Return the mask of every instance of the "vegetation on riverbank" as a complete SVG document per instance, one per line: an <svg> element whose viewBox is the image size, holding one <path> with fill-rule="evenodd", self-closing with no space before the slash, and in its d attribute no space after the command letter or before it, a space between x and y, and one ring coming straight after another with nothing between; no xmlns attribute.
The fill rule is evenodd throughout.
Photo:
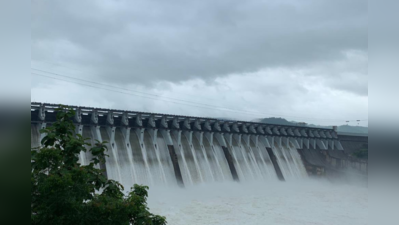
<svg viewBox="0 0 399 225"><path fill-rule="evenodd" d="M86 146L90 146L82 136L74 133L75 127L72 121L74 111L61 107L57 112L57 121L41 132L46 134L42 141L42 147L31 150L31 224L102 224L106 225L115 224L166 225L166 218L150 213L147 205L148 187L136 185L126 196L123 192L124 188L118 181L108 180L101 170L96 166L105 161L107 147L102 143L98 142L87 150ZM89 165L80 165L79 160L79 153L90 151L93 157Z"/></svg>

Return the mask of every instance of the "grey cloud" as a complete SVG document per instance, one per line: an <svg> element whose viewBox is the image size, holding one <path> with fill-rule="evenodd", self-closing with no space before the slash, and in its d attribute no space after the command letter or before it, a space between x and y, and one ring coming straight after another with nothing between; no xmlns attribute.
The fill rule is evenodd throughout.
<svg viewBox="0 0 399 225"><path fill-rule="evenodd" d="M315 0L298 3L294 1L164 1L146 1L34 1L32 20L32 60L38 62L42 61L63 62L92 71L101 80L121 84L138 83L147 85L152 82L162 81L179 82L195 78L210 80L232 74L252 72L267 68L286 67L306 67L320 63L345 59L344 51L353 50L367 53L367 1L360 0L350 1L343 0L333 1L326 1ZM339 88L343 85L333 81L330 86ZM319 76L329 76L328 71L319 74ZM361 68L357 73L363 74L365 69Z"/></svg>
<svg viewBox="0 0 399 225"><path fill-rule="evenodd" d="M364 96L368 96L368 57L366 53L357 51L349 51L344 54L345 56L341 59L337 61L332 61L318 64L313 67L306 68L304 73L314 77L323 77L323 85L329 88L347 92L358 95Z"/></svg>

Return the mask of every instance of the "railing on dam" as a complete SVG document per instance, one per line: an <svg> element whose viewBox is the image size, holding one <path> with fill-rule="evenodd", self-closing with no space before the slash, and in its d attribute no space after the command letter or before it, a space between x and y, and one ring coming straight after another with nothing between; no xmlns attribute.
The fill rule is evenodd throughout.
<svg viewBox="0 0 399 225"><path fill-rule="evenodd" d="M223 120L219 119L184 116L131 111L87 107L71 106L65 106L74 109L76 113L74 121L78 126L103 126L115 127L149 129L166 130L170 131L207 132L218 134L228 137L232 135L242 138L247 138L256 139L260 136L265 137L266 146L270 147L274 143L278 145L286 143L290 143L298 149L344 150L337 136L337 132L332 129L318 128L299 126L293 126L269 124L252 122ZM56 117L54 110L60 106L56 104L46 104L35 102L31 102L31 122L44 125L53 123ZM230 138L225 139L230 141Z"/></svg>

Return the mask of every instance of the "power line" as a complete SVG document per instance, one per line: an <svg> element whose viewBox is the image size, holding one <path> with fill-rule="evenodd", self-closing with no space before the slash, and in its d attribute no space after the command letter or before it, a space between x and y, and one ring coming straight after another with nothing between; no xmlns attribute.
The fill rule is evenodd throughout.
<svg viewBox="0 0 399 225"><path fill-rule="evenodd" d="M193 102L182 100L172 98L168 98L163 96L152 94L136 91L131 90L110 85L100 83L86 80L78 78L68 76L54 73L42 70L32 69L42 72L44 72L58 76L64 77L94 84L99 85L107 86L111 88L121 89L126 91L140 93L138 94L128 93L116 90L95 86L87 84L80 83L45 75L32 72L33 75L59 80L66 82L73 83L94 88L101 89L113 92L130 95L132 96L141 97L154 100L175 103L173 104L178 104L195 107L209 109L231 112L246 114L250 115L265 116L265 115L272 116L281 116L283 115L264 114L253 112L247 111L233 110L235 109L222 108L217 106L204 104ZM344 122L341 120L326 119L312 118L308 118L292 116L286 116L285 117L299 118L304 119L311 121L315 121ZM158 97L170 99L173 101L156 98L155 97ZM147 95L154 96L154 97L144 96L142 94ZM352 121L358 121L356 120L349 120ZM365 120L359 120L362 121L367 121ZM180 101L182 102L175 102Z"/></svg>
<svg viewBox="0 0 399 225"><path fill-rule="evenodd" d="M186 103L193 104L197 104L203 106L215 108L219 108L227 110L238 111L248 113L254 113L260 115L262 115L257 112L249 111L239 110L223 107L212 105L195 102L189 101L173 98L167 97L160 95L153 94L139 91L128 89L116 86L101 83L87 80L70 76L63 75L56 73L51 72L38 69L32 68L34 70L51 74L57 76L65 77L71 79L82 81L90 83L104 86L112 88L120 89L141 94L157 97L162 98L164 98L176 101L180 101ZM278 115L273 115L276 116ZM287 116L289 115L284 115Z"/></svg>
<svg viewBox="0 0 399 225"><path fill-rule="evenodd" d="M81 73L85 73L81 70L79 70L73 67L66 66L61 64L62 63L56 62L58 63L54 62L46 61L42 61L42 62L50 64L57 66L64 67L64 68L74 70ZM31 67L31 69L32 69L48 73L53 73L51 72L50 72L42 70L36 69ZM210 100L216 100L214 99L202 96L202 98L204 98ZM188 96L198 97L198 95L194 95L186 94ZM163 96L161 97L165 97L167 96Z"/></svg>
<svg viewBox="0 0 399 225"><path fill-rule="evenodd" d="M73 79L81 81L99 85L105 86L107 87L120 89L145 95L147 95L162 98L174 100L184 102L186 103L197 104L210 107L219 107L220 109L220 106L211 105L205 104L199 102L195 102L179 99L173 98L155 94L138 91L124 88L107 84L96 82L74 77L51 72L33 68L31 69L41 72L43 72L57 76L65 77L71 79Z"/></svg>
<svg viewBox="0 0 399 225"><path fill-rule="evenodd" d="M77 84L94 88L101 89L113 92L129 95L146 98L150 99L155 100L161 101L174 103L183 105L196 107L208 109L213 109L231 112L242 113L247 114L254 115L254 114L243 112L226 109L220 108L211 107L201 106L196 105L188 104L172 101L159 99L151 97L139 95L138 94L128 93L111 89L105 88L100 87L87 84L80 83L67 80L53 77L35 73L32 73L33 75L45 77L57 80L65 81L66 82L73 83ZM261 114L257 114L255 115L259 115Z"/></svg>
<svg viewBox="0 0 399 225"><path fill-rule="evenodd" d="M33 75L40 76L53 79L81 85L105 90L113 92L125 94L140 97L146 98L159 101L169 102L177 104L202 108L219 110L224 111L239 113L251 115L264 116L266 115L271 116L280 116L282 115L264 114L245 111L242 111L230 109L222 108L214 106L201 106L190 104L188 104L172 101L160 99L136 94L123 92L117 90L109 89L91 85L79 83L68 80L53 77L35 73L32 72ZM289 117L306 119L312 121L317 121L342 122L343 120L322 119L316 118L308 118L291 116ZM83 81L90 82L90 81L83 80ZM352 121L358 121L356 120L349 120ZM368 121L366 120L359 120L362 121ZM120 88L118 87L114 87L118 89Z"/></svg>

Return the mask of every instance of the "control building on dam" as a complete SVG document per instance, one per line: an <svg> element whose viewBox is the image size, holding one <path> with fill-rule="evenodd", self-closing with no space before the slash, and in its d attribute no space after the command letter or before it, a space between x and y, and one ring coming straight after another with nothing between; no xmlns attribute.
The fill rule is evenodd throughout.
<svg viewBox="0 0 399 225"><path fill-rule="evenodd" d="M188 186L203 183L231 181L268 180L281 180L300 179L308 176L331 171L335 172L347 167L355 168L359 172L367 170L367 162L352 160L345 152L338 134L334 129L327 129L298 126L290 126L238 121L230 121L211 118L205 118L97 108L70 106L66 106L75 110L74 122L76 126L76 133L88 139L89 144L93 144L97 141L107 141L108 155L104 164L98 165L110 179L118 180L126 187L131 187L135 183L153 186ZM31 147L39 147L41 139L46 135L39 133L40 129L51 125L56 119L55 110L59 105L31 102ZM89 164L91 160L90 152L81 152L79 158L81 164Z"/></svg>

